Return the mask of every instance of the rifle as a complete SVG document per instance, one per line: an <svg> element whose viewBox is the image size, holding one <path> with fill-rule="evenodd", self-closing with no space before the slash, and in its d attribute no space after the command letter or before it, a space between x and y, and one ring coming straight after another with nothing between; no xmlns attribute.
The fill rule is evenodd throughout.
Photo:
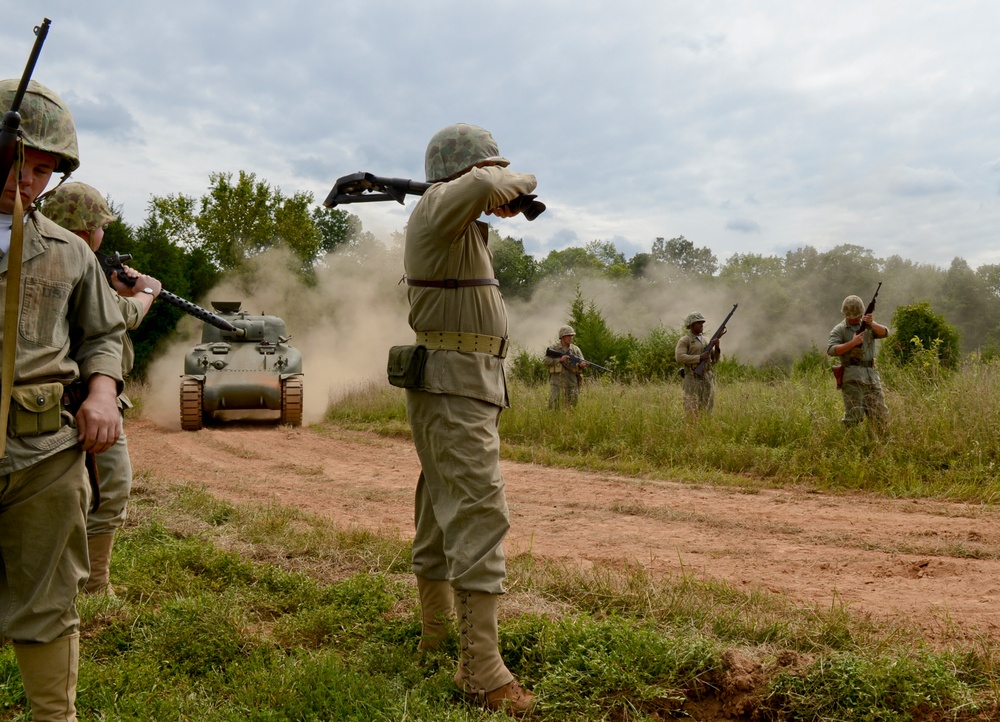
<svg viewBox="0 0 1000 722"><path fill-rule="evenodd" d="M877 298L882 282L879 282L873 298L867 306L863 315L868 315L873 313L875 309ZM866 322L862 320L858 333L864 332L868 327Z"/></svg>
<svg viewBox="0 0 1000 722"><path fill-rule="evenodd" d="M0 130L0 182L5 183L14 164L14 160L21 119L19 113L19 108L24 96L51 22L48 18L44 18L42 24L34 28L35 40L10 108L4 113Z"/></svg>
<svg viewBox="0 0 1000 722"><path fill-rule="evenodd" d="M379 177L367 172L359 172L338 178L323 204L326 208L333 208L340 204L363 202L373 202L394 200L403 205L407 193L420 196L434 184L407 179ZM517 197L506 205L513 211L520 212L531 222L547 209L545 204L536 200L537 195L527 194Z"/></svg>
<svg viewBox="0 0 1000 722"><path fill-rule="evenodd" d="M734 313L739 304L734 304L733 308L713 335L706 346L709 351L709 356L711 356L711 347L721 336L725 331L726 325ZM704 376L707 359L702 359L694 370L695 375L700 378Z"/></svg>
<svg viewBox="0 0 1000 722"><path fill-rule="evenodd" d="M546 348L546 356L553 358L560 358L563 356L567 356L570 363L578 365L581 362L585 361L585 359L570 353L565 353L552 348ZM592 367L604 371L610 371L609 369L599 365L590 361L586 361L588 367Z"/></svg>
<svg viewBox="0 0 1000 722"><path fill-rule="evenodd" d="M225 319L201 307L166 290L161 288L158 298L204 322L208 323L224 331L232 333L239 337L246 336L246 329L237 327ZM123 254L116 252L112 255L96 252L100 264L110 283L112 276L116 273L119 280L130 287L134 287L137 279L127 275L122 267L124 263L132 260L131 254Z"/></svg>

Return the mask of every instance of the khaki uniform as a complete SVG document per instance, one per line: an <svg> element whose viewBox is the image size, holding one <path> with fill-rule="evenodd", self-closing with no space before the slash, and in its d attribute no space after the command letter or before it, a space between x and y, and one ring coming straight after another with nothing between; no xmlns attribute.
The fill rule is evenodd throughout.
<svg viewBox="0 0 1000 722"><path fill-rule="evenodd" d="M582 370L579 364L568 363L560 363L559 358L546 355L541 359L549 371L550 385L549 409L555 409L575 406L579 398L579 391L582 380ZM563 355L570 354L583 359L582 351L574 344L570 344L569 349L563 349L561 342L549 347Z"/></svg>
<svg viewBox="0 0 1000 722"><path fill-rule="evenodd" d="M89 575L86 516L90 493L74 417L64 410L60 429L33 436L8 438L6 454L0 462L0 608L1 632L18 642L49 642L78 631L79 621L74 600ZM121 388L122 342L125 326L92 250L80 239L34 211L26 217L22 277L22 299L15 373L15 389L55 381L65 386L79 379L85 382L95 373L115 378ZM0 304L7 291L7 255L0 259Z"/></svg>
<svg viewBox="0 0 1000 722"><path fill-rule="evenodd" d="M454 589L495 594L502 593L506 567L501 543L509 528L509 516L499 464L498 420L501 410L509 405L502 358L486 353L429 349L422 390L406 390L407 411L422 470L416 487L413 573L430 580L449 580ZM406 230L404 265L407 278L422 280L494 278L486 224L476 220L485 212L532 190L536 184L535 177L491 166L473 169L454 180L435 184L427 190L412 212ZM408 290L410 327L417 332L462 332L507 338L507 313L498 286L490 285L445 288L411 286Z"/></svg>
<svg viewBox="0 0 1000 722"><path fill-rule="evenodd" d="M721 354L718 348L713 349L712 353L704 368L704 374L700 378L693 372L701 361L700 356L704 351L706 340L703 336L697 336L689 331L679 339L675 348L675 361L683 366L683 378L684 408L689 414L701 411L711 411L714 405L714 378L713 365L719 361Z"/></svg>
<svg viewBox="0 0 1000 722"><path fill-rule="evenodd" d="M868 416L878 423L884 423L888 418L888 408L885 402L879 374L875 367L876 344L874 335L871 329L867 329L865 333L863 343L839 357L844 368L842 387L845 414L842 420L847 427L859 424ZM860 323L852 325L845 320L831 330L827 352L831 356L835 356L834 348L853 339L860 329Z"/></svg>
<svg viewBox="0 0 1000 722"><path fill-rule="evenodd" d="M100 498L98 508L88 514L87 527L88 536L112 534L123 525L126 515L126 508L130 493L133 475L127 444L126 435L123 431L117 442L109 449L96 457L100 483ZM137 300L120 296L112 291L128 331L139 327L145 315L145 307ZM127 333L123 337L122 368L123 377L128 374L134 362L134 349L130 338ZM120 410L133 407L126 394L121 394L118 401Z"/></svg>

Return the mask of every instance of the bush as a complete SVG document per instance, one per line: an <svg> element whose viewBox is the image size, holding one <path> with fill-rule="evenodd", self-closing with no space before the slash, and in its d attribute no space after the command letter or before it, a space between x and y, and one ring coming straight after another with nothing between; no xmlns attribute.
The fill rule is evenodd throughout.
<svg viewBox="0 0 1000 722"><path fill-rule="evenodd" d="M953 369L957 367L960 359L958 331L946 322L942 315L934 313L928 302L921 302L914 305L897 307L892 319L892 326L895 332L886 339L883 351L890 359L904 366L913 364L926 365L927 353L933 351L943 367Z"/></svg>

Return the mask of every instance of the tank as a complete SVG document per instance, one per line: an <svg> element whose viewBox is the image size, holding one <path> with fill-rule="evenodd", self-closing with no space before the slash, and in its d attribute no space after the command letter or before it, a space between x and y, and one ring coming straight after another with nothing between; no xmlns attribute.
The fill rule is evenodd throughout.
<svg viewBox="0 0 1000 722"><path fill-rule="evenodd" d="M302 358L299 351L288 343L290 339L283 319L269 315L253 315L241 310L241 301L212 302L215 314L204 312L204 323L201 342L187 353L180 388L180 412L182 429L193 431L201 429L207 421L223 416L222 412L250 410L275 410L278 423L298 426L302 424L303 394Z"/></svg>

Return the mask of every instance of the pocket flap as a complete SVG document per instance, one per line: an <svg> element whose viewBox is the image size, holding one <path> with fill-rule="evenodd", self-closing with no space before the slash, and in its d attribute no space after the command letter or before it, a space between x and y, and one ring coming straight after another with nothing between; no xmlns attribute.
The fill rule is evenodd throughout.
<svg viewBox="0 0 1000 722"><path fill-rule="evenodd" d="M58 382L49 383L14 386L11 395L12 401L28 411L39 413L49 410L59 405L63 395L64 386Z"/></svg>

